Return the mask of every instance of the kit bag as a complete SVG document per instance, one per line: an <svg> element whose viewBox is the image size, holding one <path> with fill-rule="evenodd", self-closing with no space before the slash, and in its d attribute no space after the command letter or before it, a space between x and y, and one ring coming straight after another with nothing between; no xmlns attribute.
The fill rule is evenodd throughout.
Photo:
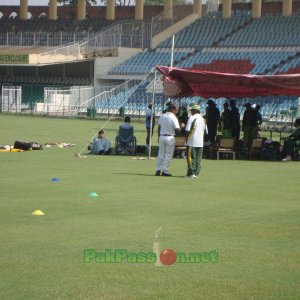
<svg viewBox="0 0 300 300"><path fill-rule="evenodd" d="M14 145L14 149L21 149L27 151L25 150L30 150L31 148L31 144L29 143L17 141L15 141Z"/></svg>
<svg viewBox="0 0 300 300"><path fill-rule="evenodd" d="M15 149L21 149L26 151L31 150L41 150L43 149L41 144L40 144L36 142L25 142L15 141L14 146Z"/></svg>

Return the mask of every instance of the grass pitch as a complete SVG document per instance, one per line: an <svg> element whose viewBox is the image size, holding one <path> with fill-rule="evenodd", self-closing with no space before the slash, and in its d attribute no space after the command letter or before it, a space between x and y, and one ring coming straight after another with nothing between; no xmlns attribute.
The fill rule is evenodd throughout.
<svg viewBox="0 0 300 300"><path fill-rule="evenodd" d="M0 299L299 299L300 289L300 265L299 162L284 163L278 162L216 160L204 160L201 176L198 180L187 180L182 178L186 171L186 161L181 159L173 159L171 166L172 178L154 176L155 160L134 160L129 156L90 156L80 159L74 156L94 135L105 121L53 119L47 118L13 116L0 114L0 144L13 144L15 140L45 143L50 141L76 143L76 147L62 148L53 147L22 153L0 153L1 178L0 243ZM155 231L162 226L161 242L164 248L170 248L177 252L203 252L215 249L218 253L218 263L176 263L170 266L157 267L152 263L84 263L83 257L84 249L95 249L98 253L108 249L126 249L131 252L152 252ZM144 123L135 123L138 144L144 144L145 138ZM107 135L113 142L118 124L110 122L105 129ZM46 216L31 216L34 209L41 209ZM90 192L96 192L99 197L88 197ZM60 178L60 182L51 182L54 177Z"/></svg>

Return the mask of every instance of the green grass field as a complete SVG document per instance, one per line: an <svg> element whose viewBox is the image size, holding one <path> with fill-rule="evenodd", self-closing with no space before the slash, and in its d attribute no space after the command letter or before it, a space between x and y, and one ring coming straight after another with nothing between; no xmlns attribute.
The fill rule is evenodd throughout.
<svg viewBox="0 0 300 300"><path fill-rule="evenodd" d="M299 162L282 163L278 162L217 160L204 160L201 176L198 180L188 180L182 178L186 171L186 162L182 159L173 159L171 167L172 178L154 176L155 160L134 160L129 156L91 156L79 159L74 156L74 151L80 151L93 136L105 121L12 116L0 114L0 144L13 144L15 140L45 143L50 141L76 143L75 147L66 148L50 147L43 150L20 153L0 153L1 178L0 243L0 299L195 299L300 299L300 265ZM176 263L170 266L159 267L152 263L98 263L94 261L84 263L84 249L94 249L100 253L108 249L126 249L131 252L152 252L155 239L155 231L162 226L161 242L163 247L184 253L218 251L218 263ZM134 123L139 144L144 144L145 136L143 121ZM105 128L108 137L113 141L118 124L111 122ZM31 212L40 208L46 216L33 216ZM88 197L90 192L96 192L99 197ZM60 182L51 182L52 177L60 178Z"/></svg>

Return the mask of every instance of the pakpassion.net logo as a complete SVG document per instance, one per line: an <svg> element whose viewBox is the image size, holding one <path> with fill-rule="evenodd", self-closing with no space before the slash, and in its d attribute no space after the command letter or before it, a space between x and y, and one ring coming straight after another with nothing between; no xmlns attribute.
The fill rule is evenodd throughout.
<svg viewBox="0 0 300 300"><path fill-rule="evenodd" d="M166 265L171 265L175 263L218 263L218 252L214 250L207 252L192 252L188 254L181 252L176 252L173 250L168 248L161 251L158 256L155 252L130 252L125 249L107 249L103 252L98 252L94 249L84 249L84 262L87 263L95 262L98 263L121 263L125 262L130 263L157 263L159 260L161 264Z"/></svg>

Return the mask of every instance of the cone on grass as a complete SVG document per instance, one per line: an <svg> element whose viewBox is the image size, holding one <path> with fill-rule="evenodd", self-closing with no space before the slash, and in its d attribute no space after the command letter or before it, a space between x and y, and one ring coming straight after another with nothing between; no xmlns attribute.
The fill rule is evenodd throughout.
<svg viewBox="0 0 300 300"><path fill-rule="evenodd" d="M88 196L93 197L98 197L98 194L96 192L92 192L88 194L90 195Z"/></svg>
<svg viewBox="0 0 300 300"><path fill-rule="evenodd" d="M46 214L42 211L40 210L39 210L34 210L32 213L32 215L38 216L42 216Z"/></svg>

